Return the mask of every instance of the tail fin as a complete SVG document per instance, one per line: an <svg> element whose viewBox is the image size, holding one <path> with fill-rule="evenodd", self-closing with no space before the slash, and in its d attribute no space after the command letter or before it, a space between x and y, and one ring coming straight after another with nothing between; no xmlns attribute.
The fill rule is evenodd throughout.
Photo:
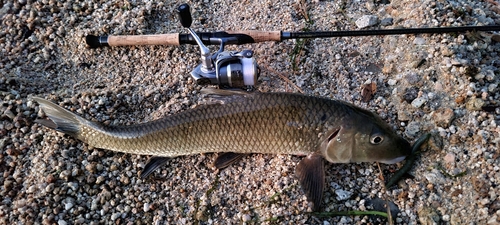
<svg viewBox="0 0 500 225"><path fill-rule="evenodd" d="M80 132L81 127L81 123L85 121L84 119L77 115L49 101L42 98L36 97L31 98L40 104L40 106L45 113L49 118L51 120L38 119L34 121L45 126L75 137L77 137Z"/></svg>

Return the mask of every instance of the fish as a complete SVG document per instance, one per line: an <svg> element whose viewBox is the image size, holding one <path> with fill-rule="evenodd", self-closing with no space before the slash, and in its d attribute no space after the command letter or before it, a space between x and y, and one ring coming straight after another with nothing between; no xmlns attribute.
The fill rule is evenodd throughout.
<svg viewBox="0 0 500 225"><path fill-rule="evenodd" d="M280 93L246 92L216 89L203 92L216 101L148 122L125 126L107 126L87 120L68 110L48 100L38 97L31 97L37 102L47 118L37 119L35 122L78 139L93 147L103 149L126 153L152 156L141 172L141 178L145 178L167 162L169 158L204 153L220 153L213 166L218 169L226 167L250 153L273 154L288 154L304 156L295 168L295 174L303 191L311 205L313 211L320 210L325 183L324 160L332 163L377 162L391 164L404 160L411 152L411 145L376 114L347 102L326 98L294 93Z"/></svg>

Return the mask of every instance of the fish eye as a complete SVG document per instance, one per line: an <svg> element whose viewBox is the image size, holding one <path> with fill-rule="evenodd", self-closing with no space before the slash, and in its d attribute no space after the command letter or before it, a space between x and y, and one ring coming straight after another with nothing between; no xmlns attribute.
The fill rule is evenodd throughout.
<svg viewBox="0 0 500 225"><path fill-rule="evenodd" d="M383 142L384 138L381 136L377 135L373 135L370 139L370 143L376 145L377 145Z"/></svg>

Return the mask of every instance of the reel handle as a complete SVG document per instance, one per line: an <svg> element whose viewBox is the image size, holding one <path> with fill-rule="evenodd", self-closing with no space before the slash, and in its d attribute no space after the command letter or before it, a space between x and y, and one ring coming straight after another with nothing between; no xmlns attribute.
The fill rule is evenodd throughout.
<svg viewBox="0 0 500 225"><path fill-rule="evenodd" d="M192 22L192 17L190 12L190 8L188 4L186 3L182 4L177 8L177 11L181 25L186 28L188 28L191 26Z"/></svg>

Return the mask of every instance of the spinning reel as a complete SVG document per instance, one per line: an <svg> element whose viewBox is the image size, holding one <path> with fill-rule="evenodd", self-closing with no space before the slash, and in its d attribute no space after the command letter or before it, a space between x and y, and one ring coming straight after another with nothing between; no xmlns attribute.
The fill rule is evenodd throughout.
<svg viewBox="0 0 500 225"><path fill-rule="evenodd" d="M191 73L192 78L193 77L197 84L202 85L208 84L217 85L222 88L223 87L252 88L256 85L259 74L259 70L256 62L253 56L253 51L249 50L237 51L224 51L225 44L232 44L239 40L235 37L214 37L210 38L210 42L215 42L221 44L219 49L216 53L211 54L209 49L205 46L200 38L190 27L192 23L192 19L189 4L181 4L177 10L182 27L186 27L200 48L201 56L201 64L196 67Z"/></svg>

